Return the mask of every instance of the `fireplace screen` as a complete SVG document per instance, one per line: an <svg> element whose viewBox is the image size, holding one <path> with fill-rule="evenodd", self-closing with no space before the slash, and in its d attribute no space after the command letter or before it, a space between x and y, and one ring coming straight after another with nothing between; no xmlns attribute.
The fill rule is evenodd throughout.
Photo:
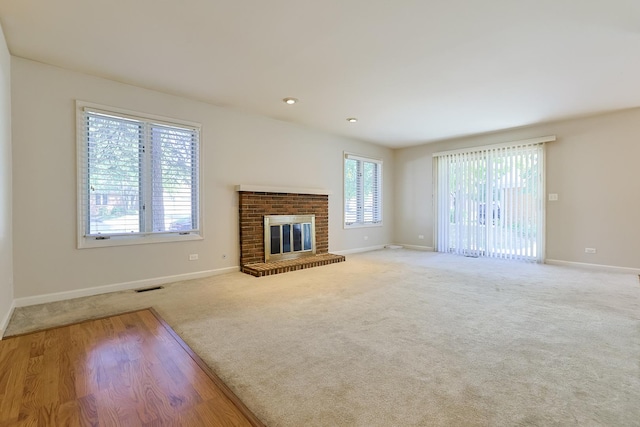
<svg viewBox="0 0 640 427"><path fill-rule="evenodd" d="M289 259L312 255L316 254L315 233L315 215L272 215L264 217L264 233L265 255L265 262L285 259Z"/></svg>

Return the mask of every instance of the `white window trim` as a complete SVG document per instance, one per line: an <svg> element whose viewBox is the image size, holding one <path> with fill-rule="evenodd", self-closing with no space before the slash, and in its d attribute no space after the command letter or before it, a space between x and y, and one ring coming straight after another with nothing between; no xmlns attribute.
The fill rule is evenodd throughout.
<svg viewBox="0 0 640 427"><path fill-rule="evenodd" d="M342 176L343 180L342 191L342 202L343 206L342 210L343 222L342 220L343 229L372 228L375 227L383 227L383 212L384 208L383 201L383 160L345 151L343 152L342 167ZM347 224L345 216L346 206L346 201L344 192L345 190L345 160L348 159L358 160L375 163L379 164L380 168L379 181L379 187L380 217L380 221L375 223L357 223Z"/></svg>
<svg viewBox="0 0 640 427"><path fill-rule="evenodd" d="M201 124L194 122L171 118L87 102L76 99L76 145L77 193L77 216L76 220L77 230L77 248L82 249L147 244L193 241L204 239L204 223L203 216L204 196L201 165L203 156L202 131ZM185 235L178 232L156 233L138 233L130 235L111 235L104 239L100 239L93 236L85 236L84 200L82 184L83 180L85 139L81 130L84 118L84 112L85 108L137 119L149 120L172 125L181 125L198 129L199 133L199 160L200 164L198 168L198 230Z"/></svg>

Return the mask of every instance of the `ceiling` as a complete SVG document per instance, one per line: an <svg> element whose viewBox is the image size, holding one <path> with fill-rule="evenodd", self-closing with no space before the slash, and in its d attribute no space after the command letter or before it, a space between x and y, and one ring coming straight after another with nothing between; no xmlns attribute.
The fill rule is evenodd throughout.
<svg viewBox="0 0 640 427"><path fill-rule="evenodd" d="M402 147L456 137L640 106L640 2L636 0L327 0L282 0L260 1L226 0L0 0L0 20L12 55L218 105L296 123L335 134L357 138L390 147ZM298 97L299 103L289 106L282 102L283 97ZM348 123L347 117L358 117L358 123Z"/></svg>

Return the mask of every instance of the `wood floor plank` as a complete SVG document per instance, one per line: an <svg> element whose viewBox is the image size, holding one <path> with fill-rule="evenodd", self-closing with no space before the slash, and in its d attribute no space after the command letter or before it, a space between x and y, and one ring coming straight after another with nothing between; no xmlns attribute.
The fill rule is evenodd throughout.
<svg viewBox="0 0 640 427"><path fill-rule="evenodd" d="M34 357L43 356L44 352L44 344L46 332L39 332L41 333L35 332L31 337L31 350L30 357Z"/></svg>
<svg viewBox="0 0 640 427"><path fill-rule="evenodd" d="M94 380L92 359L96 357L93 352L94 345L94 338L86 323L71 325L72 346L75 356L75 369L76 375L75 382L76 394L78 398L92 396L92 392L96 389L96 384Z"/></svg>
<svg viewBox="0 0 640 427"><path fill-rule="evenodd" d="M0 341L0 426L152 426L156 425L260 426L264 426L226 386L188 347L154 311L149 309L9 338Z"/></svg>
<svg viewBox="0 0 640 427"><path fill-rule="evenodd" d="M46 332L44 342L43 365L44 365L42 373L43 379L43 386L45 390L41 397L42 401L44 407L48 408L59 403L58 396L59 384L60 376L58 367L61 354L61 340L64 338L58 329L53 329Z"/></svg>
<svg viewBox="0 0 640 427"><path fill-rule="evenodd" d="M76 365L74 352L72 346L67 346L64 351L59 351L58 358L57 356L58 394L57 399L61 406L64 407L70 402L75 401L77 398L75 390ZM60 335L58 338L63 342L70 342L70 333L69 329L59 329Z"/></svg>
<svg viewBox="0 0 640 427"><path fill-rule="evenodd" d="M2 371L0 371L0 376L6 376L6 380L0 380L4 385L4 397L0 403L0 420L17 418L19 414L21 400L25 390L24 384L26 378L30 352L31 349L30 340L26 340L14 346L9 345L9 350L5 352L0 352L4 360L0 364ZM11 396L18 395L18 399Z"/></svg>
<svg viewBox="0 0 640 427"><path fill-rule="evenodd" d="M97 405L93 394L82 395L78 400L79 414L79 418L82 426L97 426L99 420L98 416Z"/></svg>

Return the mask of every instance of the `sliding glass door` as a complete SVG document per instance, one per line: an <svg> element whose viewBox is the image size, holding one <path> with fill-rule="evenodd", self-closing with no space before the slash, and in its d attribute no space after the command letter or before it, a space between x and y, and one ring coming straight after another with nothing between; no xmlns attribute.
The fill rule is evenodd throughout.
<svg viewBox="0 0 640 427"><path fill-rule="evenodd" d="M434 154L436 192L436 250L442 252L450 252L470 256L481 256L541 261L543 256L544 228L544 193L543 176L544 146L541 142L526 145L500 146L471 150L459 150Z"/></svg>

